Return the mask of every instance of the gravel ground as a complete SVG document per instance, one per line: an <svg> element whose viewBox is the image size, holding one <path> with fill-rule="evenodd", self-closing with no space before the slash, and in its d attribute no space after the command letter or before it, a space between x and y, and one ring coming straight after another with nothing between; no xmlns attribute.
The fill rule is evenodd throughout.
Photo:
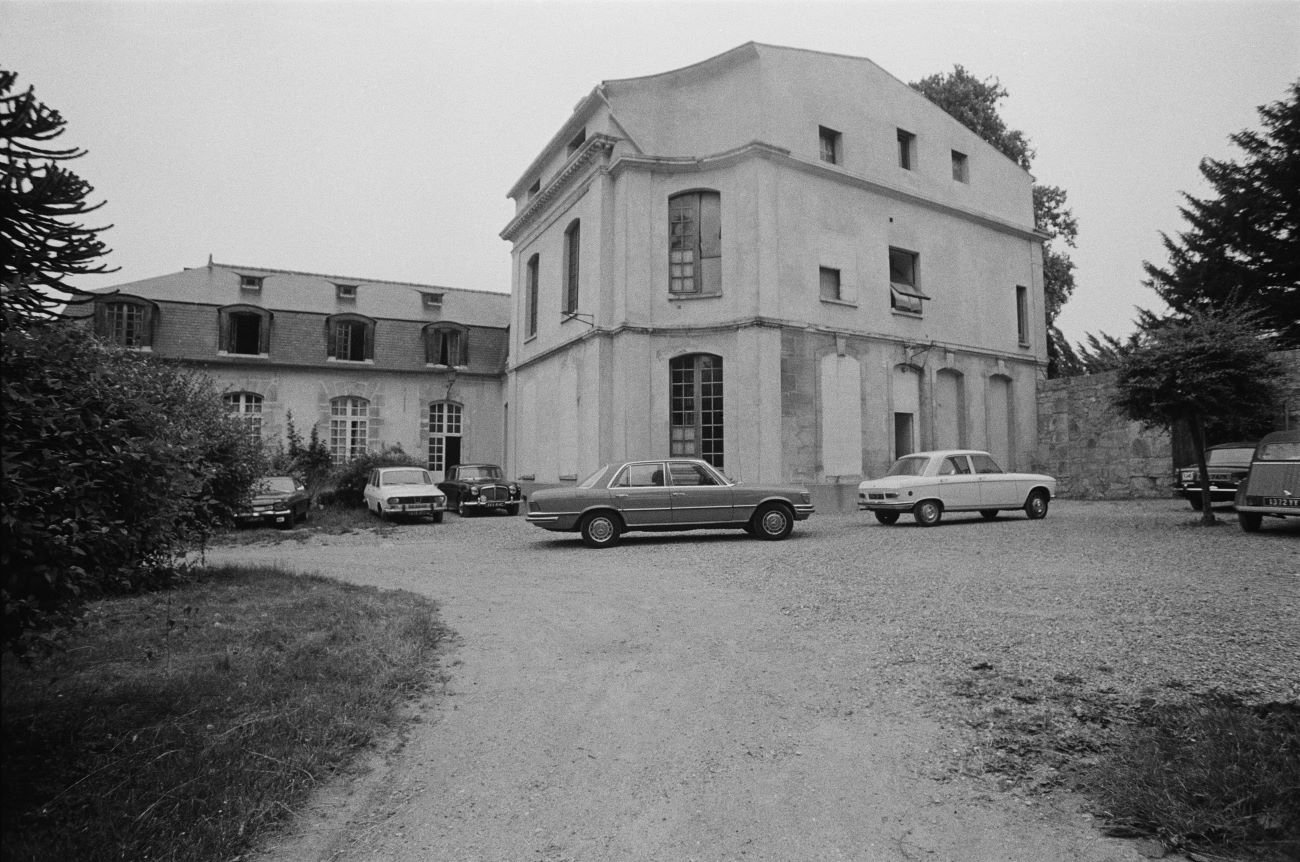
<svg viewBox="0 0 1300 862"><path fill-rule="evenodd" d="M630 534L617 549L590 552L573 536L545 533L517 518L483 517L213 550L209 562L265 562L433 596L460 639L446 658L448 682L395 753L326 793L294 833L267 850L266 860L768 860L1129 860L1142 858L1140 843L1104 838L1080 800L1060 788L1066 755L1046 757L1007 729L1028 720L1082 735L1109 711L1220 690L1253 702L1300 702L1300 522L1271 522L1261 534L1243 534L1229 512L1220 527L1202 528L1182 501L1055 502L1046 520L952 516L933 528L878 525L866 515L815 515L784 542L760 542L738 533Z"/></svg>

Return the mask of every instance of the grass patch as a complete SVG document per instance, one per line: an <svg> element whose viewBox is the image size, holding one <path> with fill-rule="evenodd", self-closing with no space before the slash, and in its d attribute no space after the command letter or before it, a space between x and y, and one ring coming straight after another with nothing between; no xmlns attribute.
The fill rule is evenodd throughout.
<svg viewBox="0 0 1300 862"><path fill-rule="evenodd" d="M2 836L5 860L205 860L237 858L262 833L304 802L322 779L344 768L356 754L400 724L400 706L428 688L438 675L436 649L448 634L438 620L436 603L407 593L387 592L259 567L227 567L203 571L195 582L174 591L96 603L66 651L24 667L6 656L3 675Z"/></svg>
<svg viewBox="0 0 1300 862"><path fill-rule="evenodd" d="M1189 693L1184 683L1169 680L1157 696L1127 703L1111 689L1087 687L1077 675L1058 674L1049 683L1000 674L984 663L953 685L976 739L958 768L966 774L994 779L1002 789L1041 794L1061 786L1087 794L1112 835L1158 838L1166 847L1259 860L1300 860L1300 704L1251 705L1220 692Z"/></svg>

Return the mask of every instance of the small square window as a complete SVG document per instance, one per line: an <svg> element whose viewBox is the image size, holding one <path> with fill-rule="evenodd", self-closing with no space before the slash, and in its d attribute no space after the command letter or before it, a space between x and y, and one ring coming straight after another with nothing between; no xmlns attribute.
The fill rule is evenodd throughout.
<svg viewBox="0 0 1300 862"><path fill-rule="evenodd" d="M248 275L240 275L240 289L253 292L260 292L262 288L264 277Z"/></svg>
<svg viewBox="0 0 1300 862"><path fill-rule="evenodd" d="M426 292L422 294L425 308L440 309L443 304L443 293Z"/></svg>
<svg viewBox="0 0 1300 862"><path fill-rule="evenodd" d="M955 181L965 183L969 183L969 171L968 158L964 153L954 150L951 152L952 160L952 176Z"/></svg>
<svg viewBox="0 0 1300 862"><path fill-rule="evenodd" d="M540 191L540 179L534 182L529 188L527 192L527 198L530 199L537 195Z"/></svg>
<svg viewBox="0 0 1300 862"><path fill-rule="evenodd" d="M336 295L339 300L355 300L357 293L357 285L351 284L336 284Z"/></svg>
<svg viewBox="0 0 1300 862"><path fill-rule="evenodd" d="M920 290L918 278L918 254L900 249L889 248L889 270L891 290L891 308L896 311L919 315L923 313L922 302L930 298Z"/></svg>
<svg viewBox="0 0 1300 862"><path fill-rule="evenodd" d="M900 128L897 132L899 166L906 170L914 170L916 159L915 147L916 141L916 135Z"/></svg>
<svg viewBox="0 0 1300 862"><path fill-rule="evenodd" d="M843 299L841 292L841 274L839 269L824 267L820 267L820 299L839 301Z"/></svg>
<svg viewBox="0 0 1300 862"><path fill-rule="evenodd" d="M819 125L820 157L823 162L834 164L839 164L841 160L841 134L835 130Z"/></svg>

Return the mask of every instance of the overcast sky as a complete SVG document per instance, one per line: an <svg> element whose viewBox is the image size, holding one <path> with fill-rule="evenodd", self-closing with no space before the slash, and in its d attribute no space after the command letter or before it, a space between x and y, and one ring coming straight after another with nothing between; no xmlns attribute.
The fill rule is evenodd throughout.
<svg viewBox="0 0 1300 862"><path fill-rule="evenodd" d="M107 286L216 262L506 292L510 287L510 246L498 236L514 212L505 194L585 95L600 81L658 73L698 62L750 41L867 57L906 83L960 64L980 78L997 78L1010 93L999 108L1008 125L1026 132L1037 152L1033 172L1039 182L1063 187L1080 225L1075 293L1058 321L1072 342L1090 332L1131 333L1135 306L1160 308L1154 294L1141 286L1143 259L1166 262L1159 233L1183 230L1179 192L1208 193L1197 168L1202 157L1239 158L1227 136L1259 125L1257 106L1282 99L1300 73L1300 2L858 2L652 2L648 0L350 3L4 2L0 2L0 62L68 120L62 143L90 150L74 167L107 203L94 218L115 226L104 235L119 273L80 281L82 287Z"/></svg>

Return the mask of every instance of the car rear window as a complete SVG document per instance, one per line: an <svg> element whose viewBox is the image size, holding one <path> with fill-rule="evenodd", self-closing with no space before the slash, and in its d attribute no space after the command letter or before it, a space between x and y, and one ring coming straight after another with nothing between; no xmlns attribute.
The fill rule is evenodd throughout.
<svg viewBox="0 0 1300 862"><path fill-rule="evenodd" d="M889 476L911 476L922 475L929 460L929 457L904 457L895 462L887 474Z"/></svg>
<svg viewBox="0 0 1300 862"><path fill-rule="evenodd" d="M420 469L399 470L384 472L381 477L382 485L423 484L432 484L432 479L427 471Z"/></svg>

